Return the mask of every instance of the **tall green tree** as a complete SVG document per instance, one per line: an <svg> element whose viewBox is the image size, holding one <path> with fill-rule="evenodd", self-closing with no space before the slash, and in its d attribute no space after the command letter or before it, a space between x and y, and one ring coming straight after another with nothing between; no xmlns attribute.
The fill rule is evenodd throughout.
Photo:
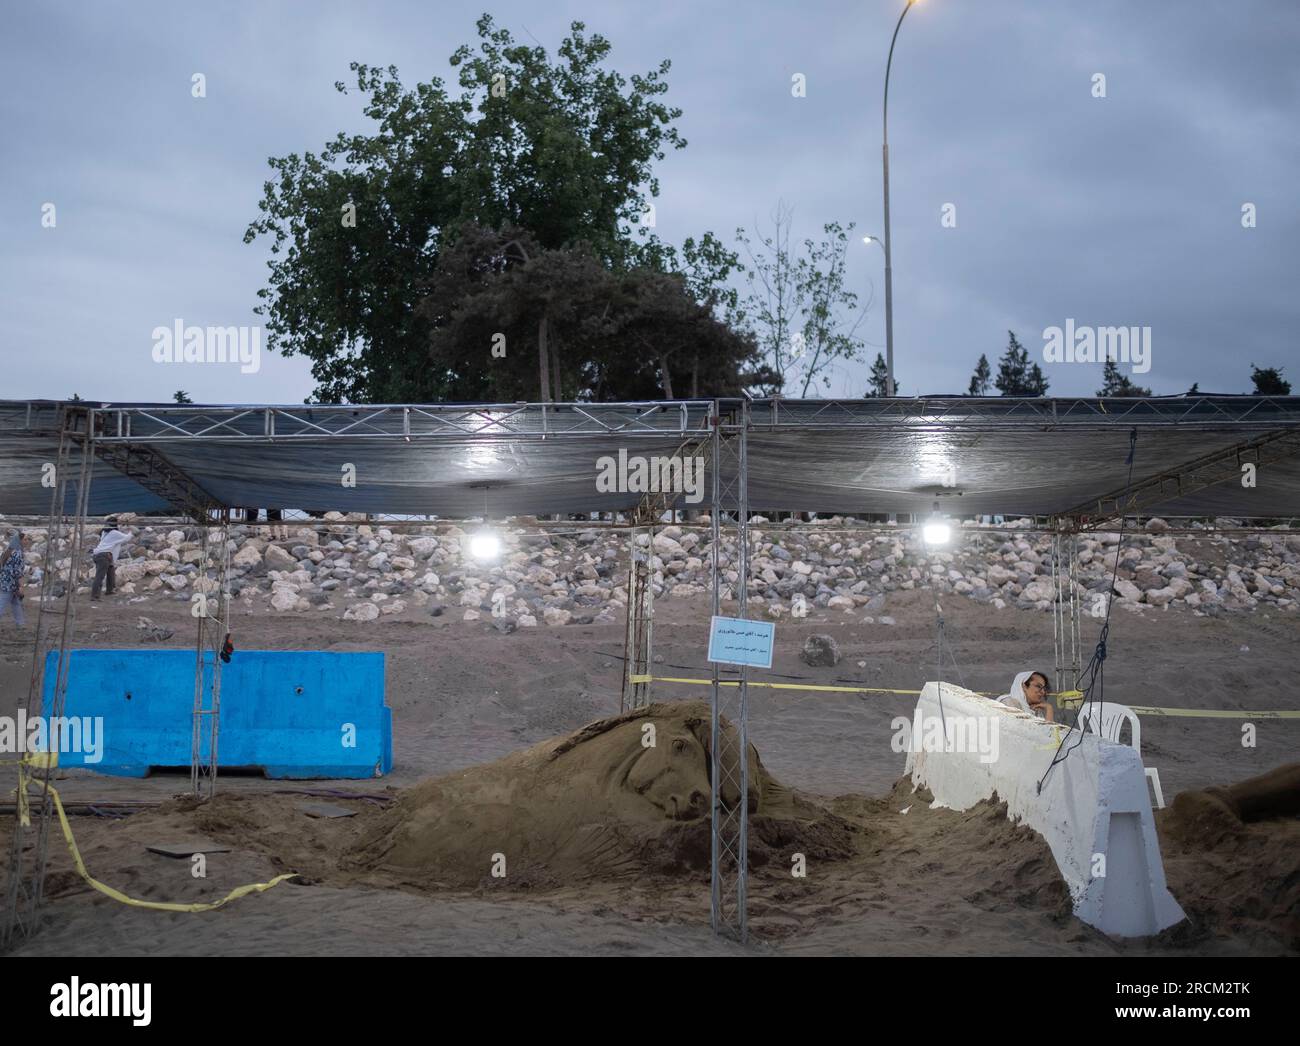
<svg viewBox="0 0 1300 1046"><path fill-rule="evenodd" d="M980 397L987 396L991 383L991 370L986 354L981 354L968 388L968 395Z"/></svg>
<svg viewBox="0 0 1300 1046"><path fill-rule="evenodd" d="M498 232L469 223L441 256L419 310L430 326L429 358L433 372L453 400L517 401L540 387L545 398L555 400L641 399L736 395L753 383L756 352L752 339L726 325L690 285L691 277L646 265L614 270L605 266L586 245L547 250L525 231L510 226ZM696 278L707 282L707 275L695 268Z"/></svg>
<svg viewBox="0 0 1300 1046"><path fill-rule="evenodd" d="M1003 396L1038 397L1046 395L1049 383L1037 363L1029 364L1027 350L1020 344L1013 331L1008 331L1009 337L1008 347L999 361L998 376L994 383Z"/></svg>
<svg viewBox="0 0 1300 1046"><path fill-rule="evenodd" d="M1260 368L1251 362L1251 376L1254 386L1254 394L1259 395L1291 395L1291 384L1282 378L1282 368Z"/></svg>
<svg viewBox="0 0 1300 1046"><path fill-rule="evenodd" d="M486 14L477 22L478 47L462 46L449 59L458 72L459 94L436 77L406 89L396 71L353 62L354 85L335 84L340 93L358 92L373 132L338 135L319 152L270 158L273 178L265 183L259 216L245 232L245 242L268 238L271 252L268 286L258 292L270 349L310 358L319 401L436 399L448 393L446 374L428 367L429 312L418 308L435 276L438 258L467 222L491 229L522 227L547 251L583 245L608 269L635 263L640 247L632 237L658 187L653 164L685 143L674 126L681 111L662 102L670 63L628 78L609 68L610 42L576 21L553 57L540 47L521 46Z"/></svg>
<svg viewBox="0 0 1300 1046"><path fill-rule="evenodd" d="M771 233L756 229L752 236L741 228L735 233L751 264L746 269L749 291L742 313L754 327L762 359L775 378L774 387L761 390L774 393L794 384L802 397L816 384L828 385L836 363L860 360L864 344L856 333L866 313L858 310L858 295L847 288L846 269L847 247L853 226L832 222L822 225L823 240L806 239L792 247L793 209L780 200L771 215Z"/></svg>
<svg viewBox="0 0 1300 1046"><path fill-rule="evenodd" d="M804 253L799 262L798 277L803 298L806 303L802 327L804 358L798 361L801 380L800 397L806 397L815 383L828 387L836 361L851 362L859 360L864 345L856 333L866 314L857 308L858 295L846 287L846 261L849 236L855 225L841 226L837 221L823 224L824 240L804 239Z"/></svg>
<svg viewBox="0 0 1300 1046"><path fill-rule="evenodd" d="M1127 375L1121 373L1116 362L1111 359L1107 359L1104 364L1103 371L1103 387L1096 392L1099 397L1148 397L1152 395L1151 390L1134 384Z"/></svg>

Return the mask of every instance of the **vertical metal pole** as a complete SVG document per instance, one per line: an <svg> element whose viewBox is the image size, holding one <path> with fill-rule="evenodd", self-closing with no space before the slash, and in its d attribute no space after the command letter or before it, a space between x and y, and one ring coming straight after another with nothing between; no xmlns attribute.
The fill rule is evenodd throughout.
<svg viewBox="0 0 1300 1046"><path fill-rule="evenodd" d="M60 435L41 589L41 604L37 611L32 669L26 701L20 697L17 707L29 709L29 715L44 715L47 722L47 751L57 753L61 742L53 723L62 715L66 692L70 653L69 644L74 631L76 594L82 566L85 517L90 507L89 495L93 469L93 425L89 425L80 441L74 517L65 576L61 622L57 639L58 661L48 706L44 699L47 646L53 648L45 612L55 596L58 554L62 545L72 452L76 442L72 429L77 416L65 409L60 413ZM29 804L28 777L21 766L15 795L19 812L26 806L29 814L37 819L29 849L28 830L20 816L15 816L3 920L0 924L0 945L7 945L16 937L34 934L43 897L49 828L54 813L48 785L54 768L47 759L39 771L37 802Z"/></svg>
<svg viewBox="0 0 1300 1046"><path fill-rule="evenodd" d="M20 715L25 708L32 715L40 714L47 638L46 615L54 589L55 561L61 543L66 499L70 439L64 415L60 410L58 449L55 460L55 483L52 491L46 534L43 572L36 620L32 667L27 695L19 695L17 705ZM28 913L32 903L31 884L27 874L29 825L24 825L21 815L27 801L26 779L20 767L15 792L16 805L5 894L4 920L0 925L0 946L6 946L17 936L30 934L35 928Z"/></svg>
<svg viewBox="0 0 1300 1046"><path fill-rule="evenodd" d="M748 773L748 667L741 666L739 683L738 722L740 783L738 816L739 820L739 833L736 913L739 938L742 944L747 942L747 875L749 778ZM737 454L736 499L738 508L737 525L738 617L747 617L747 593L749 578L748 506L747 489L747 438L750 420L748 401L741 404Z"/></svg>
<svg viewBox="0 0 1300 1046"><path fill-rule="evenodd" d="M907 0L894 31L888 55L884 86L882 112L882 144L884 223L885 281L887 372L887 397L895 396L892 308L892 264L890 218L889 161L887 125L889 80L895 43L903 21L914 0Z"/></svg>
<svg viewBox="0 0 1300 1046"><path fill-rule="evenodd" d="M711 897L710 903L711 925L714 934L723 933L722 890L722 871L720 857L720 834L722 830L720 736L720 667L716 662L711 664ZM713 407L710 461L711 482L710 523L711 552L710 559L711 589L711 614L716 617L720 611L721 570L720 565L721 531L720 525L721 505L721 466L720 405L715 402Z"/></svg>
<svg viewBox="0 0 1300 1046"><path fill-rule="evenodd" d="M650 684L637 679L652 674L653 593L649 559L653 549L652 542L643 555L639 550L637 543L641 528L635 526L630 529L628 602L625 637L625 670L621 712L643 707L649 703ZM653 535L653 526L646 533Z"/></svg>
<svg viewBox="0 0 1300 1046"><path fill-rule="evenodd" d="M636 653L635 638L637 626L636 611L638 597L637 584L636 527L629 527L629 547L627 601L625 622L624 673L620 707L620 713L628 711L631 707L633 685L630 681L636 672Z"/></svg>
<svg viewBox="0 0 1300 1046"><path fill-rule="evenodd" d="M229 563L229 508L221 510L220 548L217 559L216 593L218 601L218 610L211 645L213 665L210 734L209 799L215 794L218 774L219 757L218 748L223 670L223 662L219 656L230 628Z"/></svg>
<svg viewBox="0 0 1300 1046"><path fill-rule="evenodd" d="M639 609L641 628L638 641L640 654L641 672L642 676L650 676L653 672L653 637L654 603L652 558L654 554L653 540L656 528L652 525L647 531L649 538L646 555ZM642 681L634 690L634 703L636 707L644 707L650 703L650 683Z"/></svg>
<svg viewBox="0 0 1300 1046"><path fill-rule="evenodd" d="M731 936L743 943L747 938L748 753L747 722L747 668L740 668L739 679L723 681L718 663L712 664L711 713L711 832L711 923L715 933ZM712 609L715 616L720 612L724 580L722 566L722 512L735 511L736 599L739 617L746 613L749 560L747 486L746 478L748 410L743 403L724 433L720 405L715 410L711 460L712 477L711 538ZM730 710L730 731L723 729L723 721Z"/></svg>
<svg viewBox="0 0 1300 1046"><path fill-rule="evenodd" d="M892 265L890 219L889 164L889 154L887 140L882 147L883 173L884 223L885 285L886 359L887 372L886 395L891 398L895 395L892 289Z"/></svg>
<svg viewBox="0 0 1300 1046"><path fill-rule="evenodd" d="M1070 537L1068 580L1071 594L1070 673L1068 683L1071 688L1077 687L1082 668L1081 663L1081 617L1080 592L1077 575L1079 559L1079 538L1076 530Z"/></svg>
<svg viewBox="0 0 1300 1046"><path fill-rule="evenodd" d="M59 640L59 654L55 681L49 708L41 708L46 717L48 750L54 754L61 746L56 722L63 717L70 667L71 645L75 631L75 599L83 566L85 525L90 506L90 492L93 468L92 434L88 431L80 446L80 464L75 514L67 576L65 601ZM38 830L35 873L32 892L34 916L42 903L50 823L54 817L53 803L49 793L49 784L54 771L53 765L48 760L40 773L41 793L41 813Z"/></svg>
<svg viewBox="0 0 1300 1046"><path fill-rule="evenodd" d="M204 651L205 647L204 618L199 616L196 625L196 657L194 673L194 693L192 717L191 778L191 791L196 798L201 796L202 733L201 724L204 712L203 692L204 688ZM206 579L209 550L208 545L208 528L205 521L200 534L200 563L199 578Z"/></svg>
<svg viewBox="0 0 1300 1046"><path fill-rule="evenodd" d="M1061 565L1061 533L1058 525L1052 536L1051 561L1053 596L1052 616L1053 624L1055 687L1057 691L1066 689L1064 681L1065 612L1064 601L1066 594L1064 590Z"/></svg>
<svg viewBox="0 0 1300 1046"><path fill-rule="evenodd" d="M202 569L200 573L203 600L197 603L197 623L194 703L192 720L191 787L196 798L211 798L215 793L218 770L218 750L222 664L220 654L229 625L228 569L229 561L228 508L220 511L219 547L213 550L210 532L211 520L205 520L201 535ZM215 574L211 579L208 574L210 557Z"/></svg>

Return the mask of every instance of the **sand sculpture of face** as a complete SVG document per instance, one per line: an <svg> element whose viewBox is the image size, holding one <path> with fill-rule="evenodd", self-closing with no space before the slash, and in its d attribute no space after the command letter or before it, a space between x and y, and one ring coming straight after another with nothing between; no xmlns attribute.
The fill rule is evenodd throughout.
<svg viewBox="0 0 1300 1046"><path fill-rule="evenodd" d="M407 791L363 840L355 856L368 865L448 883L477 882L487 876L492 855L504 853L507 865L554 877L579 876L632 858L645 843L679 822L708 822L713 764L708 706L700 702L655 705L592 724L566 737L546 742L492 763L422 783ZM749 808L756 811L765 774L751 746L749 764ZM735 779L736 736L732 731L723 738L724 783ZM723 803L730 805L738 799L738 788L723 786Z"/></svg>
<svg viewBox="0 0 1300 1046"><path fill-rule="evenodd" d="M636 735L631 751L617 772L620 787L644 799L670 819L685 820L708 815L711 788L708 772L707 734L694 722L667 721L662 724L633 720L614 729L620 749L627 747L627 739L621 736L631 729ZM653 727L654 746L646 744L650 735L643 728L648 725Z"/></svg>

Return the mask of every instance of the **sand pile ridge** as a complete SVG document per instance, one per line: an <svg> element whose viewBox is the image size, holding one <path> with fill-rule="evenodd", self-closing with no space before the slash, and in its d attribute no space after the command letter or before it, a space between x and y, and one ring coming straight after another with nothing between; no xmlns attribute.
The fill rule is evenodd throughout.
<svg viewBox="0 0 1300 1046"><path fill-rule="evenodd" d="M419 885L465 886L487 879L504 854L506 877L518 885L559 884L631 874L708 869L710 850L709 808L713 767L708 705L702 702L661 703L600 721L493 762L417 784L377 819L350 856L357 866L391 872ZM800 848L823 857L847 857L856 851L855 828L848 821L786 789L767 772L752 744L748 749L748 807L751 818L750 862L755 867ZM732 742L720 746L725 753L739 751L731 725L723 722ZM724 804L736 804L740 796L723 792ZM653 746L644 742L653 726Z"/></svg>

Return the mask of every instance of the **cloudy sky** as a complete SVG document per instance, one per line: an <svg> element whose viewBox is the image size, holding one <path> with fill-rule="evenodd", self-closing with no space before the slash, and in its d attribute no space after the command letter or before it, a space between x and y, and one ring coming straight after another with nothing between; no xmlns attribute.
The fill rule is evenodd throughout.
<svg viewBox="0 0 1300 1046"><path fill-rule="evenodd" d="M256 290L265 285L266 241L244 246L241 235L257 211L268 156L318 149L339 130L366 130L357 99L332 90L352 60L398 66L405 83L450 74L447 58L487 9L518 38L554 48L575 19L614 42L613 65L628 75L671 58L669 101L685 110L679 127L690 144L661 163L656 232L673 243L709 228L730 241L736 227L765 221L779 199L795 207L796 236L814 235L825 221L855 222L859 232L881 233L880 104L886 52L903 0L759 2L397 2L354 3L46 3L7 6L0 56L9 84L1 99L0 274L7 314L0 330L4 398L71 396L118 401L167 399L180 387L200 402L301 402L314 387L304 360L268 357L253 375L232 366L154 363L151 333L160 324L253 325ZM890 112L896 368L902 394L963 392L980 352L996 363L1010 328L1039 360L1051 325L1150 326L1153 366L1137 379L1158 393L1249 390L1249 363L1281 367L1300 380L1300 215L1300 5L1288 0L923 0L906 16L895 55ZM862 327L872 356L884 346L883 253L854 239L851 281L873 303ZM1100 384L1097 364L1045 364L1053 395L1091 394ZM865 365L837 373L831 394L861 395ZM207 97L191 97L193 73L206 76ZM55 204L56 227L42 227L42 206ZM1254 204L1257 227L1243 228L1243 205ZM791 95L794 75L806 77L806 97ZM940 224L946 203L955 206L956 227ZM1105 98L1094 97L1095 74L1105 74Z"/></svg>

